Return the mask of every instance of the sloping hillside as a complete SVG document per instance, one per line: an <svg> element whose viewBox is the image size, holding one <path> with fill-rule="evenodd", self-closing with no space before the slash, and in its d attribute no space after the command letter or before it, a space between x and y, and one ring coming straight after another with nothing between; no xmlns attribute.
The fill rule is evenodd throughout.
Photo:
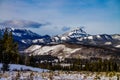
<svg viewBox="0 0 120 80"><path fill-rule="evenodd" d="M69 57L74 58L87 58L94 57L109 58L116 57L120 57L120 51L119 49L105 46L99 46L99 47L87 45L80 45L76 44L62 43L64 44L49 45L44 46L38 45L33 45L24 51L24 52L29 54L30 55L51 55L56 56L60 58L69 58L67 57L71 58Z"/></svg>

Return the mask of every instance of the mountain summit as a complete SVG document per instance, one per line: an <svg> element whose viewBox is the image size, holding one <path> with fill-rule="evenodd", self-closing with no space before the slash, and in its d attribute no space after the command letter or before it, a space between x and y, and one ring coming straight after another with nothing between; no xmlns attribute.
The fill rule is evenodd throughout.
<svg viewBox="0 0 120 80"><path fill-rule="evenodd" d="M74 29L73 30L62 35L63 36L69 36L71 38L76 38L85 37L89 35L84 31L82 27L78 27Z"/></svg>
<svg viewBox="0 0 120 80"><path fill-rule="evenodd" d="M26 29L7 28L8 29L8 31L12 31L13 36L15 41L19 43L18 44L19 44L19 49L22 50L32 45L32 44L40 44L44 42L40 42L40 41L39 42L34 42L34 41L39 39L39 40L41 39L42 40L50 39L50 36L49 35L44 35L44 36L39 35L29 30ZM5 28L0 29L0 32L2 36L5 30ZM45 43L45 42L44 43Z"/></svg>
<svg viewBox="0 0 120 80"><path fill-rule="evenodd" d="M73 42L80 38L85 37L87 37L89 34L86 33L83 29L84 28L78 27L74 29L61 35L54 36L52 39L53 42Z"/></svg>

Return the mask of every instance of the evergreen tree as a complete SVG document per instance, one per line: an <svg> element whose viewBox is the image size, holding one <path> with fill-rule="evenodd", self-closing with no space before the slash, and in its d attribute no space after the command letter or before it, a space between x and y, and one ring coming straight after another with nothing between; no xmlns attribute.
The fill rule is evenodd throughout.
<svg viewBox="0 0 120 80"><path fill-rule="evenodd" d="M8 44L9 46L8 37L8 30L6 29L3 36L2 41L2 57L3 63L8 63L9 59L8 61L8 51L9 47Z"/></svg>
<svg viewBox="0 0 120 80"><path fill-rule="evenodd" d="M14 42L12 34L12 32L9 33L9 39L8 37L9 43L9 48L10 46L9 54L10 56L11 54L10 59L12 62L12 63L18 63L18 56L19 58L18 51L18 44L15 42ZM14 61L15 61L16 62L14 62Z"/></svg>
<svg viewBox="0 0 120 80"><path fill-rule="evenodd" d="M2 67L3 71L5 71L9 70L8 67L9 69L9 65L7 64L12 63L17 63L18 61L18 47L17 43L15 43L13 39L12 32L9 32L7 28L6 28L2 38L0 41L0 52L2 53L0 53L2 64L3 62L3 69Z"/></svg>
<svg viewBox="0 0 120 80"><path fill-rule="evenodd" d="M9 32L7 28L4 33L2 41L3 45L3 51L2 52L4 56L4 61L8 62L6 63L11 63L9 62L13 63L17 63L18 61L17 62L18 58L18 47L17 43L15 43L13 39L12 32Z"/></svg>
<svg viewBox="0 0 120 80"><path fill-rule="evenodd" d="M0 62L2 62L2 39L0 34Z"/></svg>
<svg viewBox="0 0 120 80"><path fill-rule="evenodd" d="M30 64L30 66L35 66L35 59L33 55L32 54L29 58Z"/></svg>

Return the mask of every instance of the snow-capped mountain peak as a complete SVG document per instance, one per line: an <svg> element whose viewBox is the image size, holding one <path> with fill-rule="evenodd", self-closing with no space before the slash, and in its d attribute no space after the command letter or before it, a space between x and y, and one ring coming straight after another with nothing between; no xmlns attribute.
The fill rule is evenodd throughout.
<svg viewBox="0 0 120 80"><path fill-rule="evenodd" d="M60 36L68 36L72 38L76 38L88 36L88 35L83 29L83 28L78 27L74 29L69 32L66 33Z"/></svg>
<svg viewBox="0 0 120 80"><path fill-rule="evenodd" d="M38 38L41 36L29 30L21 28L17 29L19 28L8 28L6 29L10 32L11 31L14 37L15 36L27 38L29 38L27 37L31 38L35 36L37 38ZM1 33L3 34L6 28L2 28L1 30L0 28Z"/></svg>
<svg viewBox="0 0 120 80"><path fill-rule="evenodd" d="M72 41L72 42L78 39L83 37L87 37L89 34L86 33L83 29L84 28L78 27L74 29L61 35L58 35L52 38L52 41L55 42L59 42L68 41Z"/></svg>
<svg viewBox="0 0 120 80"><path fill-rule="evenodd" d="M46 43L47 40L50 40L50 36L49 35L44 35L44 36L42 36L29 30L21 28L21 29L17 29L17 28L7 28L8 31L10 32L11 31L12 33L15 41L18 42L19 46L20 49L23 48L24 49L33 44L41 44L41 43L43 44ZM1 36L2 36L6 28L2 28L2 29L0 29L0 32L2 34ZM40 41L40 40L42 40ZM35 41L36 41L36 42ZM41 42L42 41L42 42Z"/></svg>
<svg viewBox="0 0 120 80"><path fill-rule="evenodd" d="M86 33L83 29L82 27L78 27L71 31L72 32L81 33L85 33L86 35Z"/></svg>

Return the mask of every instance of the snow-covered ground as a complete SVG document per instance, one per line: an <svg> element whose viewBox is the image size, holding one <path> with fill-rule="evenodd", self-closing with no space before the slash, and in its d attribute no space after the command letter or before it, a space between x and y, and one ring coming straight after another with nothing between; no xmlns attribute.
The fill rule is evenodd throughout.
<svg viewBox="0 0 120 80"><path fill-rule="evenodd" d="M14 64L10 64L10 71L8 71L4 73L1 70L0 73L0 80L120 80L120 72L85 72L69 71L51 71L43 69L30 67L31 66L20 65ZM15 69L17 70L21 70L22 67L22 71L11 71ZM23 71L25 70L28 69L32 71ZM2 64L0 64L0 69L2 66Z"/></svg>
<svg viewBox="0 0 120 80"><path fill-rule="evenodd" d="M24 65L13 64L9 64L9 69L10 71L17 70L27 70L39 72L44 72L49 70L38 68L33 67ZM2 67L2 66L1 62L0 65L0 71Z"/></svg>

